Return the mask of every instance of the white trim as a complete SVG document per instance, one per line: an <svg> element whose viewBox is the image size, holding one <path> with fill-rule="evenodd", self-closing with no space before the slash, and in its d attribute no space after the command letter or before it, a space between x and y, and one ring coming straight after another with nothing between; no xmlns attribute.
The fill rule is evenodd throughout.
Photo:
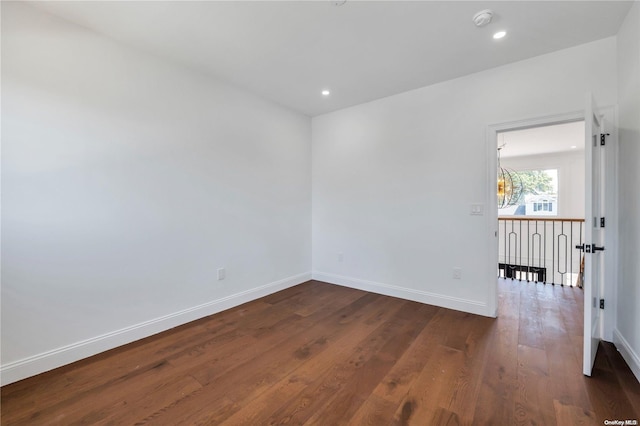
<svg viewBox="0 0 640 426"><path fill-rule="evenodd" d="M158 333L231 308L302 283L311 279L311 273L307 272L290 277L231 295L170 314L94 337L26 358L0 366L0 383L5 385L79 360Z"/></svg>
<svg viewBox="0 0 640 426"><path fill-rule="evenodd" d="M640 381L640 356L635 352L631 346L617 328L613 332L613 342L616 347L628 365L638 381Z"/></svg>
<svg viewBox="0 0 640 426"><path fill-rule="evenodd" d="M387 284L333 274L314 271L311 276L315 280L370 292L419 302L446 308L470 313L479 315L492 317L493 312L489 311L487 304L472 300L448 296L435 293Z"/></svg>
<svg viewBox="0 0 640 426"><path fill-rule="evenodd" d="M604 115L604 131L611 134L606 141L606 162L605 167L606 179L605 198L606 208L605 249L605 273L602 293L602 297L606 300L605 309L602 313L602 339L606 341L612 341L614 331L616 327L618 272L618 246L619 242L618 213L618 145L617 107L601 107L597 113Z"/></svg>
<svg viewBox="0 0 640 426"><path fill-rule="evenodd" d="M584 120L584 110L565 113L519 120L489 125L489 129L493 129L496 133L500 132L509 131L520 130L539 127L567 123ZM497 148L497 140L496 142L496 150Z"/></svg>
<svg viewBox="0 0 640 426"><path fill-rule="evenodd" d="M488 310L493 318L497 317L498 311L498 290L497 283L498 281L497 266L499 262L498 233L497 185L497 136L498 128L495 126L488 126L486 133L486 155L488 167L487 168L487 187L485 197L485 214L487 219L486 228L489 232L488 239L488 248L486 252L487 272L487 282L489 283L488 306Z"/></svg>

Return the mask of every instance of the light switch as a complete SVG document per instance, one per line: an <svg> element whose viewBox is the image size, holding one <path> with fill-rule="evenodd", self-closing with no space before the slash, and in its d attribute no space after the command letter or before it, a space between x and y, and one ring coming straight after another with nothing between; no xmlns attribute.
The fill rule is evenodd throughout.
<svg viewBox="0 0 640 426"><path fill-rule="evenodd" d="M471 205L470 214L473 215L483 215L484 213L484 205L482 204L473 204Z"/></svg>

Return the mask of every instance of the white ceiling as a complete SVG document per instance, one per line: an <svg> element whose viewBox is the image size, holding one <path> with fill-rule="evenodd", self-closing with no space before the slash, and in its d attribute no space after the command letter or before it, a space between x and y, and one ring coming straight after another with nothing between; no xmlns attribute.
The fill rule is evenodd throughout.
<svg viewBox="0 0 640 426"><path fill-rule="evenodd" d="M500 154L502 158L565 152L570 151L584 151L585 145L585 125L584 121L578 121L569 123L505 132L498 134L498 147L503 146Z"/></svg>
<svg viewBox="0 0 640 426"><path fill-rule="evenodd" d="M630 1L349 1L338 8L329 0L312 1L67 1L33 2L52 13L125 43L198 69L307 115L313 116L542 54L615 35L631 5ZM485 8L494 10L494 21L485 28L476 28L472 21L473 14ZM509 32L503 40L494 41L491 34L502 29ZM322 97L320 91L326 88L332 91L330 97Z"/></svg>

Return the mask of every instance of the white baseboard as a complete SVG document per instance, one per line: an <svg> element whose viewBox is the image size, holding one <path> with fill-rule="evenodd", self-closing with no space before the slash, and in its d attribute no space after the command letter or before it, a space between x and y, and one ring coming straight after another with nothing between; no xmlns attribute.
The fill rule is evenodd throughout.
<svg viewBox="0 0 640 426"><path fill-rule="evenodd" d="M49 351L0 366L0 384L4 385L15 382L117 347L170 329L175 327L231 308L302 283L311 279L311 273L303 273L215 300L141 323Z"/></svg>
<svg viewBox="0 0 640 426"><path fill-rule="evenodd" d="M420 290L375 282L354 278L314 271L312 274L313 279L316 280L385 295L395 297L406 299L450 309L491 317L495 317L495 312L489 312L489 308L486 303L438 294Z"/></svg>
<svg viewBox="0 0 640 426"><path fill-rule="evenodd" d="M638 381L640 382L640 357L633 349L618 329L615 329L613 333L613 342L627 364L628 365Z"/></svg>

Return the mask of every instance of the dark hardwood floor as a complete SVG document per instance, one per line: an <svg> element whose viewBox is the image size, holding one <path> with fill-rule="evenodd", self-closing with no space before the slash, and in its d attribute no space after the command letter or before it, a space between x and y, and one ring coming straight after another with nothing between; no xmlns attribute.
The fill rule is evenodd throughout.
<svg viewBox="0 0 640 426"><path fill-rule="evenodd" d="M582 376L582 291L578 289L505 280L500 282L499 318L492 319L312 281L79 362L1 388L1 421L2 425L76 424L175 425L182 424L269 425L273 424L358 425L509 425L522 424L539 425L604 424L604 420L640 419L640 386L611 343L601 345L592 378Z"/></svg>

